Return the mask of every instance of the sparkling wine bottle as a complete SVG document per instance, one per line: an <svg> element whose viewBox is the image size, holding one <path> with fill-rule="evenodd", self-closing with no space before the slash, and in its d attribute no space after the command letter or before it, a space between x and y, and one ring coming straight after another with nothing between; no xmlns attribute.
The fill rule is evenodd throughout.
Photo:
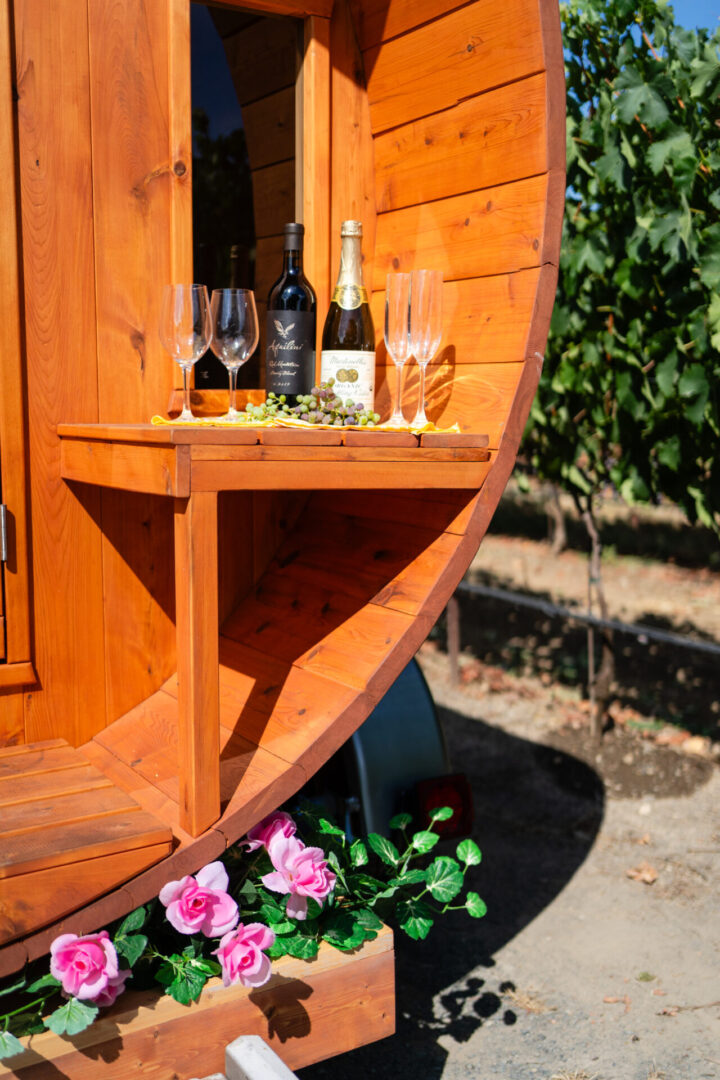
<svg viewBox="0 0 720 1080"><path fill-rule="evenodd" d="M309 393L315 380L316 299L315 292L303 272L303 249L304 225L297 223L291 223L284 226L283 272L272 287L268 297L266 323L266 390L289 396Z"/></svg>
<svg viewBox="0 0 720 1080"><path fill-rule="evenodd" d="M323 329L321 361L321 381L333 378L335 382L334 390L340 398L362 405L367 410L372 411L374 407L375 365L375 334L366 290L363 283L361 252L362 224L357 221L344 221L341 227L341 254L339 274Z"/></svg>

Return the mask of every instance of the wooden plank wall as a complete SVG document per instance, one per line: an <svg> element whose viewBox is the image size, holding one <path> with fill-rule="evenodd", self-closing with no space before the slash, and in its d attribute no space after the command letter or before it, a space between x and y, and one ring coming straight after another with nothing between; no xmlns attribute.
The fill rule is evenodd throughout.
<svg viewBox="0 0 720 1080"><path fill-rule="evenodd" d="M190 271L189 10L184 0L92 0L73 5L61 0L16 0L14 5L19 173L20 177L30 471L33 530L34 650L39 685L25 694L24 738L31 740L62 736L76 744L86 740L122 711L143 698L174 668L174 637L170 564L157 556L171 538L169 509L158 500L138 499L62 483L59 476L59 446L54 427L61 421L145 421L167 407L174 369L157 338L160 284L173 278L188 279Z"/></svg>
<svg viewBox="0 0 720 1080"><path fill-rule="evenodd" d="M557 265L559 230L556 225L564 187L564 143L549 139L549 79L556 92L563 65L559 47L548 57L542 27L552 16L551 5L543 0L510 0L500 7L484 0L449 7L446 0L421 0L409 6L400 0L350 0L365 75L373 146L377 226L372 277L374 319L378 337L378 404L381 410L389 406L389 387L394 387L394 369L386 363L382 338L385 274L427 266L444 271L444 332L439 355L428 372L428 416L441 424L459 422L463 429L488 432L495 448L503 431L494 418L505 411L518 385L524 359L539 345L543 348L547 326L531 325L541 291L542 267ZM418 368L413 364L405 371L406 416L415 413Z"/></svg>

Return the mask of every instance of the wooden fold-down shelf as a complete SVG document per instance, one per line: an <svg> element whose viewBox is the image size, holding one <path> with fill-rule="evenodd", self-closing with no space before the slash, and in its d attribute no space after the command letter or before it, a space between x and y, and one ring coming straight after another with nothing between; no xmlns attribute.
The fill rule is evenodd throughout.
<svg viewBox="0 0 720 1080"><path fill-rule="evenodd" d="M57 427L61 440L61 474L64 479L138 492L187 498L191 492L233 490L283 490L419 488L480 488L488 471L491 457L486 434L427 433L419 436L403 432L323 430L299 430L292 428L227 428L136 425L65 424Z"/></svg>

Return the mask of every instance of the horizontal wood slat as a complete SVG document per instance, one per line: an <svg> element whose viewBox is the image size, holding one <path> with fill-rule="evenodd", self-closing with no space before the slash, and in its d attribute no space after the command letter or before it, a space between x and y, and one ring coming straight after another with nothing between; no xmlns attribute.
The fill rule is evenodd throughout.
<svg viewBox="0 0 720 1080"><path fill-rule="evenodd" d="M557 261L559 239L554 233L545 240L545 224L549 179L548 174L404 209L378 215L373 288L384 289L386 273L399 269L408 270L426 267L441 270L447 280L502 274L540 265L544 261Z"/></svg>
<svg viewBox="0 0 720 1080"><path fill-rule="evenodd" d="M233 82L240 105L244 107L250 103L294 84L298 34L297 24L289 20L261 19L223 41Z"/></svg>
<svg viewBox="0 0 720 1080"><path fill-rule="evenodd" d="M361 49L366 50L372 46L409 31L433 19L447 15L451 10L468 5L466 0L415 0L411 5L405 0L351 0L351 6Z"/></svg>
<svg viewBox="0 0 720 1080"><path fill-rule="evenodd" d="M294 215L295 169L294 158L286 161L264 167L253 172L253 195L255 231L258 239L273 236L282 233L284 224ZM282 267L282 259L275 266L275 277L279 277ZM266 295L258 290L260 300L266 300Z"/></svg>
<svg viewBox="0 0 720 1080"><path fill-rule="evenodd" d="M454 107L378 136L374 141L377 210L383 212L525 178L544 172L548 167L546 117L546 78L540 74L472 98Z"/></svg>
<svg viewBox="0 0 720 1080"><path fill-rule="evenodd" d="M293 86L289 86L243 107L242 115L252 170L254 170L295 157L295 92Z"/></svg>
<svg viewBox="0 0 720 1080"><path fill-rule="evenodd" d="M62 441L60 474L67 480L78 480L106 487L131 490L152 494L183 496L188 494L189 474L189 459L185 453L158 447L142 447L129 444L102 442L87 442L71 439Z"/></svg>
<svg viewBox="0 0 720 1080"><path fill-rule="evenodd" d="M364 54L373 135L418 118L436 113L478 93L542 71L544 67L541 28L537 7L524 0L508 0L502 5L482 3L469 4L412 32L368 50Z"/></svg>

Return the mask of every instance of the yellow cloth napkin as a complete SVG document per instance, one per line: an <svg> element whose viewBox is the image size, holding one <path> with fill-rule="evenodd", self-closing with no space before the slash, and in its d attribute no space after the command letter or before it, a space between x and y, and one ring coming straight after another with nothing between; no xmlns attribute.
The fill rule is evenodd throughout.
<svg viewBox="0 0 720 1080"><path fill-rule="evenodd" d="M163 417L156 415L151 418L151 424L165 426L186 426L232 428L245 427L256 427L260 428L277 427L296 428L303 429L336 430L336 426L327 424L310 424L304 420L276 417L265 420L258 420L250 417L236 421L227 421L217 417L196 418L191 421L183 421ZM387 423L372 426L364 425L347 425L338 430L366 431L403 432L418 434L426 432L461 433L457 423L447 428L439 428L433 423L429 421L423 425L408 424L401 426L392 426Z"/></svg>

